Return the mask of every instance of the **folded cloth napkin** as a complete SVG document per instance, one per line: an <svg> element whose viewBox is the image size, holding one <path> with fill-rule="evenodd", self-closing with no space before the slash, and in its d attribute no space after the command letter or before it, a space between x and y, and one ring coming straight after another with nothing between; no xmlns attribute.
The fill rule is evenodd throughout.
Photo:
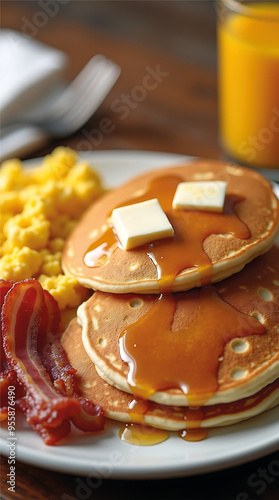
<svg viewBox="0 0 279 500"><path fill-rule="evenodd" d="M55 98L66 86L65 69L68 63L68 57L62 52L47 46L18 32L10 30L0 30L0 67L1 71L0 86L0 105L1 127L0 152L0 160L17 156L23 156L46 143L49 138L48 134L38 127L30 124L30 120L24 124L24 119L28 116L29 118L43 112L44 107L46 108L51 99Z"/></svg>

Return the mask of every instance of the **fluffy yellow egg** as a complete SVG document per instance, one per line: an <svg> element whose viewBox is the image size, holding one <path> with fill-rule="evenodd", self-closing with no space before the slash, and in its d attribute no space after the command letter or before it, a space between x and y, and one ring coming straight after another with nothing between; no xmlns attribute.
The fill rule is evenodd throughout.
<svg viewBox="0 0 279 500"><path fill-rule="evenodd" d="M26 247L19 248L14 247L11 252L4 255L0 260L0 275L2 279L20 281L31 277L35 277L38 273L43 259L39 252L30 248Z"/></svg>
<svg viewBox="0 0 279 500"><path fill-rule="evenodd" d="M19 159L8 160L1 165L0 174L0 278L19 281L28 278L35 278L39 280L43 287L49 291L58 302L60 310L76 307L88 297L89 291L80 285L76 279L63 275L61 267L61 257L65 240L82 214L104 191L100 178L94 169L86 162L79 159L77 153L69 148L59 147L43 159L40 165L27 170Z"/></svg>
<svg viewBox="0 0 279 500"><path fill-rule="evenodd" d="M55 299L57 300L60 310L77 307L78 305L89 297L89 290L80 285L76 279L71 277L60 274L56 276L49 277L42 274L38 279L44 289L48 290Z"/></svg>

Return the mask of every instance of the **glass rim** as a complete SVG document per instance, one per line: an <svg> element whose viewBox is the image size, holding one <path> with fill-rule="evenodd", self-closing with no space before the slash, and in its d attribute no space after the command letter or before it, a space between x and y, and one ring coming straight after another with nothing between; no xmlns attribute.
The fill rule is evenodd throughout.
<svg viewBox="0 0 279 500"><path fill-rule="evenodd" d="M225 7L229 8L231 11L253 18L260 20L267 20L275 22L279 22L279 11L278 16L274 17L260 11L258 13L253 7L256 3L260 3L264 4L264 2L256 2L258 1L252 2L253 6L250 6L241 2L241 0L218 0L219 3ZM278 0L271 0L269 3L279 4Z"/></svg>

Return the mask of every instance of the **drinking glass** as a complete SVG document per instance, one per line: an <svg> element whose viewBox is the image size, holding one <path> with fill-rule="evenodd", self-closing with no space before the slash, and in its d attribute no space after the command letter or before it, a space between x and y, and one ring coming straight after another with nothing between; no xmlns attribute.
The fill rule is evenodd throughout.
<svg viewBox="0 0 279 500"><path fill-rule="evenodd" d="M279 169L279 0L271 2L258 1L220 0L218 6L218 54L219 96L219 122L221 143L226 156L239 163L254 167L270 169Z"/></svg>

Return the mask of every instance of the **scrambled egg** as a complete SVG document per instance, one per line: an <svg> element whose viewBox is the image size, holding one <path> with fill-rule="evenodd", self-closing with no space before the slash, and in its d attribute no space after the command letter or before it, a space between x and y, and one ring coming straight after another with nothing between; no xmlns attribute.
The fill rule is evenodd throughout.
<svg viewBox="0 0 279 500"><path fill-rule="evenodd" d="M27 278L36 278L53 296L57 300L60 310L77 306L88 297L88 290L81 286L76 279L64 275L61 268L61 257L65 239L69 234L86 208L104 192L101 182L97 174L86 161L78 160L76 152L68 148L59 147L43 159L42 164L35 168L25 169L19 159L6 160L2 165L0 172L0 278L7 280L23 280Z"/></svg>

